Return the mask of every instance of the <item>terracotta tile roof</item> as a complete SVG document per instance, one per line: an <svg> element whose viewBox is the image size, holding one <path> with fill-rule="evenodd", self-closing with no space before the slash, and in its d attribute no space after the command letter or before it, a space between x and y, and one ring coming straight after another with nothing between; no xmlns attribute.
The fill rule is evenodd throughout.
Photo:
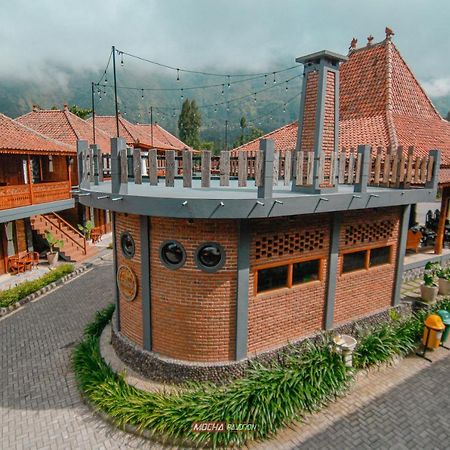
<svg viewBox="0 0 450 450"><path fill-rule="evenodd" d="M93 132L91 124L72 113L66 107L62 110L34 110L16 119L17 121L37 131L42 134L70 145L76 148L76 144L77 140L87 140L91 145L93 142ZM110 137L96 126L96 142L104 153L110 153Z"/></svg>
<svg viewBox="0 0 450 450"><path fill-rule="evenodd" d="M379 43L351 51L348 60L341 65L340 74L340 116L339 129L340 147L355 147L359 144L367 144L373 147L402 146L406 153L408 146L414 146L416 153L424 156L431 149L438 149L442 151L442 163L450 165L450 123L441 117L400 54L389 38ZM275 148L282 151L295 145L297 134L297 127L293 124L289 124L263 136L275 140ZM234 150L254 152L259 147L259 138ZM450 184L450 170L443 172L442 176L447 175Z"/></svg>
<svg viewBox="0 0 450 450"><path fill-rule="evenodd" d="M236 156L238 152L243 151L249 152L253 156L255 152L259 149L259 143L260 139L273 139L275 150L283 152L287 150L294 150L296 146L298 121L295 121L262 136L232 150L231 155Z"/></svg>
<svg viewBox="0 0 450 450"><path fill-rule="evenodd" d="M24 125L15 120L8 117L0 113L0 152L5 153L20 153L25 154L29 153L60 154L75 154L74 147L47 137Z"/></svg>
<svg viewBox="0 0 450 450"><path fill-rule="evenodd" d="M161 127L157 124L153 124L153 138L152 135L152 129L150 124L134 124L119 115L119 132L120 136L125 138L127 145L134 146L141 146L145 148L156 148L160 150L176 150L180 151L190 147ZM116 120L115 116L96 116L96 126L100 128L104 131L111 137L116 137ZM90 121L93 119L87 119Z"/></svg>

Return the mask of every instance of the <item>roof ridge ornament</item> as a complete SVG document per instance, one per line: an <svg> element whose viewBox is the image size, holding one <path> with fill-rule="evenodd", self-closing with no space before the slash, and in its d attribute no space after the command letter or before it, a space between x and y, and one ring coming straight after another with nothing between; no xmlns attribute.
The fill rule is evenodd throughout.
<svg viewBox="0 0 450 450"><path fill-rule="evenodd" d="M348 52L351 52L355 50L356 50L357 46L357 42L358 42L357 38L353 37L352 42L351 40L350 46L348 50L350 51Z"/></svg>
<svg viewBox="0 0 450 450"><path fill-rule="evenodd" d="M385 29L386 40L391 40L391 37L395 34L391 28L387 27Z"/></svg>
<svg viewBox="0 0 450 450"><path fill-rule="evenodd" d="M374 38L372 34L370 34L367 38L367 47L369 47L373 45L372 42Z"/></svg>

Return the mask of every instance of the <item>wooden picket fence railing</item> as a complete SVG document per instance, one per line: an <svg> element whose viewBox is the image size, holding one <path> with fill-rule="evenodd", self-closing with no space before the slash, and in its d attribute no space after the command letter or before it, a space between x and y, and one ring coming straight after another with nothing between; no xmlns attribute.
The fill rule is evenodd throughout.
<svg viewBox="0 0 450 450"><path fill-rule="evenodd" d="M230 180L237 179L237 187L246 187L249 180L254 180L254 185L258 187L263 184L264 152L258 152L250 156L244 152L239 153L237 157L232 157L228 151L222 151L219 157L212 156L210 151L204 151L198 156L189 151L184 151L180 157L172 150L159 155L156 149L143 153L138 149L123 149L119 152L121 183L132 181L138 185L148 179L149 185L158 185L160 179L164 179L165 186L174 186L175 178L183 178L183 187L192 187L192 181L196 178L201 180L200 187L210 187L212 179L218 178L220 187L230 186ZM406 188L413 186L419 187L431 181L435 170L434 157L430 154L426 156L415 155L412 146L406 155L400 146L395 154L378 148L370 157L367 183L371 186ZM317 162L317 173L318 181L321 186L334 186L338 184L354 185L360 183L362 170L363 156L352 148L349 152L344 149L337 155L333 152L321 152ZM273 165L273 185L282 184L286 186L292 182L299 186L312 186L314 176L314 152L297 152L288 150L281 154L275 151ZM93 181L96 173L100 182L111 176L111 155L98 153L97 159L90 148L82 154L83 173Z"/></svg>

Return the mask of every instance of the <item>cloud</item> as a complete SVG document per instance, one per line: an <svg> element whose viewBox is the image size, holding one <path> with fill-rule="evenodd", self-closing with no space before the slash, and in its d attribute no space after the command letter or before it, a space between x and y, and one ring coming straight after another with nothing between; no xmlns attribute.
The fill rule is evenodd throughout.
<svg viewBox="0 0 450 450"><path fill-rule="evenodd" d="M450 95L450 77L445 77L443 78L438 78L427 81L422 82L422 86L430 97L442 97Z"/></svg>
<svg viewBox="0 0 450 450"><path fill-rule="evenodd" d="M111 45L168 64L191 69L233 70L252 72L293 64L296 56L326 48L337 52L346 53L350 40L355 35L364 46L365 37L372 33L377 41L384 38L384 27L388 24L396 33L394 41L418 77L428 80L431 70L438 71L437 77L450 77L450 58L442 58L448 51L448 18L450 14L450 3L446 0L434 0L431 7L429 2L404 0L379 0L371 2L362 2L358 0L323 0L309 1L287 0L119 0L78 0L70 2L59 0L3 0L0 17L0 78L29 79L34 81L45 80L64 84L64 70L96 70L100 73L106 62ZM135 70L145 70L137 64Z"/></svg>

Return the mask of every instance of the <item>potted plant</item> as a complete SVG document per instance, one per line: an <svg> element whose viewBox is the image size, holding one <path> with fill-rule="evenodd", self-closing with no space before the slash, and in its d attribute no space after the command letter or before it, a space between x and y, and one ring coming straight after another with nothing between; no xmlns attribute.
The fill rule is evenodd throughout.
<svg viewBox="0 0 450 450"><path fill-rule="evenodd" d="M94 228L94 224L92 221L88 220L85 224L84 226L80 224L78 224L78 228L83 234L86 240L90 240L92 231Z"/></svg>
<svg viewBox="0 0 450 450"><path fill-rule="evenodd" d="M436 274L438 278L439 294L445 295L449 295L450 293L450 267L442 268L441 266L436 272Z"/></svg>
<svg viewBox="0 0 450 450"><path fill-rule="evenodd" d="M64 246L64 241L55 238L55 237L51 232L47 230L45 233L45 238L49 246L49 252L46 253L47 260L50 266L55 266L58 260L59 253L56 249L56 247L61 248Z"/></svg>
<svg viewBox="0 0 450 450"><path fill-rule="evenodd" d="M420 286L421 294L422 299L427 303L435 303L438 292L438 287L435 281L436 272L439 270L439 264L435 263L428 262L425 267L424 275L423 279L424 283Z"/></svg>

